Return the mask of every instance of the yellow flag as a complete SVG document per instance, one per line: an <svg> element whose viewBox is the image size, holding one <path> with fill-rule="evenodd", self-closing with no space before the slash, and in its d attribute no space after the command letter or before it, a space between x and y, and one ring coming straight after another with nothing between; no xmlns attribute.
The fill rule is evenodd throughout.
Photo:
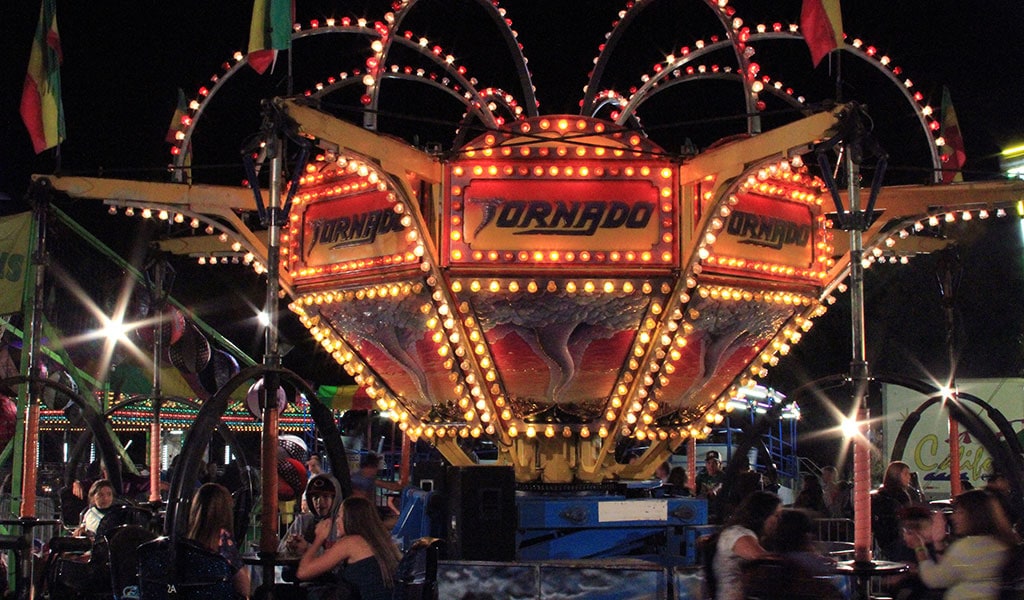
<svg viewBox="0 0 1024 600"><path fill-rule="evenodd" d="M26 274L29 264L29 247L32 212L25 212L16 215L0 218L0 314L8 314L20 312L22 308L22 297Z"/></svg>

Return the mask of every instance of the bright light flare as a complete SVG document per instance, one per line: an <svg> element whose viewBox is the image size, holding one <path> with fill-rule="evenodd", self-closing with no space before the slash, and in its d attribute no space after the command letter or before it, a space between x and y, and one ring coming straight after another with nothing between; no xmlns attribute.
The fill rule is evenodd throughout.
<svg viewBox="0 0 1024 600"><path fill-rule="evenodd" d="M843 435L847 439L853 439L860 435L860 424L856 419L845 417L840 421L840 429Z"/></svg>
<svg viewBox="0 0 1024 600"><path fill-rule="evenodd" d="M257 320L260 326L265 327L270 326L270 315L264 310L260 310L257 314Z"/></svg>
<svg viewBox="0 0 1024 600"><path fill-rule="evenodd" d="M101 319L103 323L99 330L99 334L108 340L119 343L129 343L128 334L136 327L133 325L128 325L118 316L108 319L105 315L101 315Z"/></svg>

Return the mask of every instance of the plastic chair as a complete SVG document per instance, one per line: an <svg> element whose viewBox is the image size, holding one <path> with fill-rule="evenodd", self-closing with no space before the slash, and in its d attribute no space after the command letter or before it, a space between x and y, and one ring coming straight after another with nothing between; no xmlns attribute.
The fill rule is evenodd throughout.
<svg viewBox="0 0 1024 600"><path fill-rule="evenodd" d="M231 566L223 557L204 548L191 540L180 540L175 544L167 537L161 537L139 546L139 591L141 600L224 600L236 597Z"/></svg>

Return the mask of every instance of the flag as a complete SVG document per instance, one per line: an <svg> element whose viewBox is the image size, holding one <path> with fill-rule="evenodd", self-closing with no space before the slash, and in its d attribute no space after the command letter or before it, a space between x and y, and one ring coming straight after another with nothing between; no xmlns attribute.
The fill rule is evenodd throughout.
<svg viewBox="0 0 1024 600"><path fill-rule="evenodd" d="M29 248L32 212L24 212L19 214L0 218L0 316L22 311L22 298L26 276L28 273L30 252Z"/></svg>
<svg viewBox="0 0 1024 600"><path fill-rule="evenodd" d="M293 21L291 0L254 0L253 12L250 30L250 36L248 50L248 64L258 73L263 74L269 66L275 62L278 50L289 50L291 41L291 29Z"/></svg>
<svg viewBox="0 0 1024 600"><path fill-rule="evenodd" d="M944 85L941 106L941 136L944 141L941 154L943 183L960 182L963 178L961 170L966 160L964 145L956 113L951 102L949 90Z"/></svg>
<svg viewBox="0 0 1024 600"><path fill-rule="evenodd" d="M177 104L170 123L165 139L167 143L177 144L177 134L184 129L182 119L186 114L188 109L188 101L183 90L178 88Z"/></svg>
<svg viewBox="0 0 1024 600"><path fill-rule="evenodd" d="M317 390L317 395L320 402L336 411L351 410L370 410L374 408L374 403L369 397L363 387L355 385L320 385Z"/></svg>
<svg viewBox="0 0 1024 600"><path fill-rule="evenodd" d="M840 0L803 0L800 21L800 27L811 54L813 66L817 66L826 55L843 44L843 30Z"/></svg>
<svg viewBox="0 0 1024 600"><path fill-rule="evenodd" d="M32 140L36 154L58 145L65 139L64 113L61 98L59 65L62 59L57 21L55 0L42 0L40 17L30 54L20 106L20 113Z"/></svg>

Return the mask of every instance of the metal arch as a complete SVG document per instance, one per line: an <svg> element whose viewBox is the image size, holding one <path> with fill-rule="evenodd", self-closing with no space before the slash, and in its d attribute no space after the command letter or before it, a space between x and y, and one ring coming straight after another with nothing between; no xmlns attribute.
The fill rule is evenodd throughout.
<svg viewBox="0 0 1024 600"><path fill-rule="evenodd" d="M588 82L583 104L584 114L593 103L597 87L611 58L615 47L621 39L625 31L641 10L647 7L654 0L639 0L631 7L611 31L597 60L591 77ZM709 8L721 24L726 40L707 45L689 56L700 56L709 52L711 48L718 49L727 45L733 48L739 71L745 73L750 61L739 48L736 38L736 31L726 19L716 2L704 0L704 4ZM758 133L760 129L760 122L750 83L744 78L744 100L747 110L748 133ZM645 83L644 89L656 79L661 79L664 75L658 74ZM625 110L623 116L633 110ZM619 125L624 122L620 116ZM630 100L628 106L634 103ZM642 93L638 92L634 97Z"/></svg>
<svg viewBox="0 0 1024 600"><path fill-rule="evenodd" d="M641 87L628 99L622 115L634 113L649 97L654 95L653 90L657 90L661 81L669 77L675 70L726 47L730 47L734 44L731 39L707 44L683 57L677 59L672 64L648 77ZM745 77L740 80L744 85L744 90L749 98L753 94ZM751 103L747 102L748 113L752 115ZM746 72L745 66L742 70L737 69L737 73Z"/></svg>
<svg viewBox="0 0 1024 600"><path fill-rule="evenodd" d="M538 116L538 104L534 91L532 79L522 50L513 32L511 26L499 12L498 3L491 0L475 0L496 23L503 39L512 57L517 72L524 97L525 109L529 117ZM401 23L417 4L418 0L408 0L405 6L399 10L394 24L391 28L393 32L400 27ZM385 58L389 49L387 46L382 54ZM386 59L381 64L386 64ZM402 36L391 36L394 38Z"/></svg>
<svg viewBox="0 0 1024 600"><path fill-rule="evenodd" d="M183 179L185 162L191 143L191 139L199 124L207 105L224 85L235 75L249 64L249 55L246 54L219 77L200 102L199 107L191 118L193 122L184 132L184 136L181 140L180 151L174 158L173 180L180 183ZM343 34L376 37L378 33L372 28L358 28L339 26L333 26L300 31L292 34L292 41L308 37L338 33ZM439 59L431 52L424 52L421 46L399 37L400 43L406 44L423 56L433 61L444 71L459 81L479 99L479 91L448 64ZM358 81L356 78L344 81ZM383 63L380 72L384 73ZM390 39L397 39L394 35Z"/></svg>
<svg viewBox="0 0 1024 600"><path fill-rule="evenodd" d="M977 416L963 407L961 403L951 402L947 404L952 417L965 426L1000 463L1013 466L1007 474L1014 491L1014 501L1024 505L1024 462L1020 443L1005 417L996 409L976 396L960 392L959 397L974 403L983 408L995 424L999 432L1006 440L1006 444L1000 444L998 439L989 427ZM925 394L932 395L907 417L896 438L890 460L900 460L903 455L910 432L920 420L921 413L932 405L942 400L941 396L934 396L939 388L933 384L918 379L896 375L884 375L871 378L874 380L901 386ZM848 375L839 374L821 378L800 386L787 399L794 400L807 390L825 383L841 383L846 386L850 381Z"/></svg>
<svg viewBox="0 0 1024 600"><path fill-rule="evenodd" d="M631 115L635 116L636 111L644 103L659 93L680 84L691 83L715 79L743 83L746 79L739 73L735 72L729 73L720 72L718 73L698 73L691 76L674 78L652 88L646 96L638 101L632 109ZM804 103L784 91L771 86L766 86L761 93L768 93L782 100L791 106L800 110L806 115L812 114L811 109Z"/></svg>
<svg viewBox="0 0 1024 600"><path fill-rule="evenodd" d="M90 401L73 388L47 378L18 375L0 380L0 386L13 386L27 383L53 389L65 395L78 406L87 425L92 432L98 448L101 460L106 464L110 466L117 464L117 453L112 439L106 427L106 422ZM117 490L123 489L120 470L109 468L109 478Z"/></svg>
<svg viewBox="0 0 1024 600"><path fill-rule="evenodd" d="M469 128L470 128L472 114L468 110L456 127L456 135L452 143L451 148L453 150L461 149L467 142L467 138L470 134ZM515 107L506 100L502 95L505 92L499 88L492 88L492 92L484 97L484 99L498 102L509 114L513 122L521 118L515 113Z"/></svg>
<svg viewBox="0 0 1024 600"><path fill-rule="evenodd" d="M991 429L974 413L964 408L962 404L954 401L946 404L947 409L951 417L966 427L968 431L978 439L986 449L990 451L997 464L1012 466L1002 470L1009 482L1011 487L1011 493L1008 499L1018 513L1024 506L1024 461L1019 453L1013 452L1005 445L999 443L998 439ZM902 447L898 455L895 447L891 460L899 460L902 456ZM931 405L936 398L930 398L925 404ZM900 435L904 433L901 427Z"/></svg>
<svg viewBox="0 0 1024 600"><path fill-rule="evenodd" d="M421 77L400 72L387 72L380 75L380 80L400 80L409 81L422 84L426 84L446 93L462 104L467 108L467 114L471 113L475 114L480 112L479 109L475 109L472 103L461 94L441 82L428 78ZM312 97L322 99L325 95L352 85L361 85L361 82L356 79L350 78L336 81L313 94Z"/></svg>
<svg viewBox="0 0 1024 600"><path fill-rule="evenodd" d="M201 408L202 403L189 398L174 396L164 396L154 397L150 395L139 394L131 396L111 406L108 410L102 414L105 419L111 419L115 412L125 407L142 402L146 400L158 400L164 402L169 400L195 408ZM223 440L231 447L240 450L236 454L243 467L248 467L250 462L242 450L242 448L233 432L226 426L218 426L217 430Z"/></svg>
<svg viewBox="0 0 1024 600"><path fill-rule="evenodd" d="M654 0L636 0L633 5L621 18L607 35L607 39L594 64L594 68L588 81L581 109L581 114L586 114L590 111L598 93L598 86L610 61L614 48L623 36L625 30L641 11Z"/></svg>
<svg viewBox="0 0 1024 600"><path fill-rule="evenodd" d="M966 400L979 406L985 410L986 414L993 422L999 434L1003 436L1011 451L1016 455L1021 456L1024 452L1015 432L1000 411L974 395L963 393L957 393L957 400ZM892 460L898 460L904 455L910 434L919 422L923 412L933 405L944 400L942 395L932 395L907 417L900 429L894 442Z"/></svg>
<svg viewBox="0 0 1024 600"><path fill-rule="evenodd" d="M923 114L908 87L890 70L864 51L854 46L850 43L845 43L838 50L847 52L869 64L888 78L902 94L913 108L916 116L929 142L929 150L933 166L933 183L940 183L942 179L941 164L937 147L934 141L933 135ZM804 41L802 34L798 33L766 31L762 33L756 32L750 32L750 42L771 39Z"/></svg>
<svg viewBox="0 0 1024 600"><path fill-rule="evenodd" d="M255 365L244 369L233 377L207 401L202 404L193 424L189 430L181 451L179 463L171 478L164 528L164 533L173 537L180 537L187 526L188 513L179 513L179 507L187 508L191 500L191 479L185 474L197 472L200 456L204 451L214 429L218 427L233 393L248 381L272 372L283 376L283 380L295 385L298 391L306 395L310 402L310 414L317 428L322 432L327 455L332 467L332 472L341 484L343 495L348 496L352 490L351 479L344 445L330 409L320 401L315 391L294 372L283 368L269 368L263 365Z"/></svg>
<svg viewBox="0 0 1024 600"><path fill-rule="evenodd" d="M1000 434L1004 436L1014 453L1024 456L1024 450L1009 423L999 410L993 407L987 402L972 394L962 392L957 394L960 397L980 406L994 423ZM940 390L935 384L915 378L892 374L879 375L872 378L883 383L889 383L910 389L929 396L936 395ZM916 412L918 420L926 406L922 405ZM924 403L930 406L933 402L929 400ZM900 457L904 448L900 448ZM894 456L896 447L894 446Z"/></svg>
<svg viewBox="0 0 1024 600"><path fill-rule="evenodd" d="M479 111L481 120L488 122L489 126L496 127L493 114L483 109L485 103L479 90L465 77L444 60L432 52L428 51L417 43L400 36L390 36L389 41L389 48L392 41L416 52L422 57L426 58L443 69L451 77L461 83L472 96L473 100L468 102L471 107L474 101L480 104ZM380 87L378 84L374 90L371 100L370 108L375 111L379 103ZM380 68L382 74L387 63L385 54L385 60L382 60ZM368 115L375 115L372 110ZM375 119L373 129L375 129Z"/></svg>

